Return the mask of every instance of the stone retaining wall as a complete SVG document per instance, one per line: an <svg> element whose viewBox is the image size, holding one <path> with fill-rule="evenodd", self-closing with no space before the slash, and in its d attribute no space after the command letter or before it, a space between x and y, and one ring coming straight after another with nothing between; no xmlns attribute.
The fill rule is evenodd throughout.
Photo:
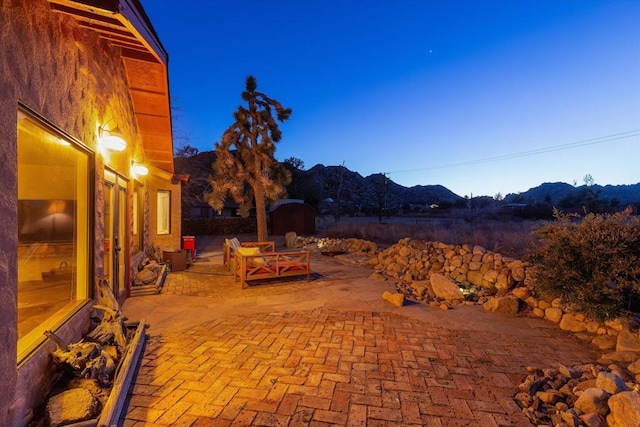
<svg viewBox="0 0 640 427"><path fill-rule="evenodd" d="M521 261L506 257L479 246L463 245L453 245L437 242L418 241L405 238L389 248L379 252L369 263L373 266L375 271L389 277L404 280L408 282L428 280L433 273L439 273L451 279L460 284L496 290L508 290L514 287L528 285L530 281L530 265Z"/></svg>

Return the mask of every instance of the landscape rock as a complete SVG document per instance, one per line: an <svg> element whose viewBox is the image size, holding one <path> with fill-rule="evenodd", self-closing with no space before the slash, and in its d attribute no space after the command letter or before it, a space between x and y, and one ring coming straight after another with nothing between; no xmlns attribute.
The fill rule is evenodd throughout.
<svg viewBox="0 0 640 427"><path fill-rule="evenodd" d="M440 274L436 273L430 276L430 281L432 289L436 296L445 300L450 301L459 300L463 300L464 296L459 287L453 280Z"/></svg>
<svg viewBox="0 0 640 427"><path fill-rule="evenodd" d="M369 277L370 280L379 281L384 281L387 279L383 275L377 272L373 272Z"/></svg>
<svg viewBox="0 0 640 427"><path fill-rule="evenodd" d="M575 314L567 313L563 315L559 325L560 329L572 332L582 332L586 330L586 326L585 323L576 319Z"/></svg>
<svg viewBox="0 0 640 427"><path fill-rule="evenodd" d="M609 365L613 363L620 363L627 364L635 361L640 358L640 353L636 352L627 352L629 351L622 352L614 351L616 352L607 353L601 356L598 360L598 362L604 365Z"/></svg>
<svg viewBox="0 0 640 427"><path fill-rule="evenodd" d="M61 426L91 419L95 417L98 413L99 407L98 400L87 390L79 388L64 391L50 398L46 407L46 415L49 422L52 427Z"/></svg>
<svg viewBox="0 0 640 427"><path fill-rule="evenodd" d="M635 375L636 374L640 374L640 359L639 359L627 366L628 371Z"/></svg>
<svg viewBox="0 0 640 427"><path fill-rule="evenodd" d="M524 301L525 301L529 298L531 294L529 289L526 287L517 287L511 291L512 295Z"/></svg>
<svg viewBox="0 0 640 427"><path fill-rule="evenodd" d="M285 246L288 248L295 248L296 246L297 235L296 232L290 231L285 234Z"/></svg>
<svg viewBox="0 0 640 427"><path fill-rule="evenodd" d="M493 313L513 315L517 314L519 309L519 300L514 297L492 297L482 306L485 310Z"/></svg>
<svg viewBox="0 0 640 427"><path fill-rule="evenodd" d="M614 349L616 346L617 338L613 336L609 335L599 335L592 339L592 344L594 344L598 349L603 350L607 350Z"/></svg>
<svg viewBox="0 0 640 427"><path fill-rule="evenodd" d="M387 291L385 291L382 296L382 299L390 303L396 307L402 307L404 304L404 295L400 293L393 293L393 294Z"/></svg>
<svg viewBox="0 0 640 427"><path fill-rule="evenodd" d="M545 318L550 321L555 323L559 323L562 319L563 315L563 313L562 309L555 307L550 307L545 310L544 313Z"/></svg>
<svg viewBox="0 0 640 427"><path fill-rule="evenodd" d="M640 426L640 394L632 391L625 391L611 396L608 401L608 405L610 412L606 419L609 427L621 427Z"/></svg>
<svg viewBox="0 0 640 427"><path fill-rule="evenodd" d="M619 376L611 372L600 372L596 379L596 387L604 390L608 393L612 395L623 391L628 391L628 388L623 379Z"/></svg>
<svg viewBox="0 0 640 427"><path fill-rule="evenodd" d="M637 331L635 332L629 331L628 329L624 329L619 332L617 339L616 351L623 351L640 352L640 337Z"/></svg>
<svg viewBox="0 0 640 427"><path fill-rule="evenodd" d="M580 420L583 422L586 427L607 427L606 421L601 415L593 413L588 414L583 414L579 416Z"/></svg>
<svg viewBox="0 0 640 427"><path fill-rule="evenodd" d="M584 413L595 413L604 416L609 412L609 408L607 405L607 401L609 397L609 393L602 389L593 387L595 388L589 388L583 391L575 402L574 407Z"/></svg>

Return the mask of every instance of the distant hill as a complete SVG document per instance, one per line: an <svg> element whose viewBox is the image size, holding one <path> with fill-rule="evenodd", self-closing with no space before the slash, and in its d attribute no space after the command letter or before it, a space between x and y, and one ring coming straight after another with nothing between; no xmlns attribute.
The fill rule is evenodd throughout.
<svg viewBox="0 0 640 427"><path fill-rule="evenodd" d="M576 187L565 183L557 182L555 183L544 183L537 187L532 188L522 193L505 195L504 201L508 203L522 202L531 204L544 203L555 205L572 198L577 198L586 191L590 191L597 194L598 198L607 202L621 205L636 204L640 202L640 183L631 185L608 185L604 186L596 185L588 186L584 185Z"/></svg>
<svg viewBox="0 0 640 427"><path fill-rule="evenodd" d="M305 171L292 170L293 181L289 189L290 197L303 199L321 210L330 209L340 199L341 209L348 213L358 213L373 214L384 208L393 210L426 208L433 204L453 204L464 199L441 185L421 185L408 188L398 184L381 174L375 174L365 177L342 166L326 166L318 164Z"/></svg>
<svg viewBox="0 0 640 427"><path fill-rule="evenodd" d="M339 199L341 213L374 215L382 209L386 209L397 212L410 210L415 212L425 210L431 205L466 207L468 201L441 185L418 185L411 187L403 187L382 174L375 174L365 177L342 166L326 166L318 164L309 169L301 170L288 165L294 179L288 188L289 197L303 200L323 212L333 212ZM519 194L507 194L504 199L504 203L546 204L560 207L563 203L569 206L581 206L584 200L595 197L606 207L625 206L631 204L640 204L640 183L632 185L582 186L577 187L564 183L544 183ZM190 174L190 181L182 190L184 204L194 206L206 204L203 196L209 189L208 178L211 173L216 154L212 151L206 151L187 157L175 157L175 172L179 174ZM473 197L476 206L495 206L496 201L487 196Z"/></svg>

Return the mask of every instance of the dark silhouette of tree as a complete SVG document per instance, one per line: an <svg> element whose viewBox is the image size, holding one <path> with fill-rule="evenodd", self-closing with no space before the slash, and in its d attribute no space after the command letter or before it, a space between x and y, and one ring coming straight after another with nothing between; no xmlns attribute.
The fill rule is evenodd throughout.
<svg viewBox="0 0 640 427"><path fill-rule="evenodd" d="M256 80L252 75L246 78L246 87L242 94L242 99L247 103L247 107L240 105L234 114L234 122L224 133L220 142L215 144L216 160L213 165L214 173L210 180L212 192L207 195L207 202L216 210L222 209L226 197L231 197L240 205L239 214L244 217L248 216L255 201L257 221L257 241L267 241L266 200L276 200L284 195L286 185L290 182L291 176L287 169L274 159L275 144L281 140L282 135L277 122L284 122L290 117L292 109L283 107L281 103L256 90L257 86Z"/></svg>
<svg viewBox="0 0 640 427"><path fill-rule="evenodd" d="M304 163L301 159L294 157L290 157L284 160L283 165L289 172L291 175L291 181L287 188L287 192L290 198L301 199L307 201L303 193L304 183Z"/></svg>
<svg viewBox="0 0 640 427"><path fill-rule="evenodd" d="M187 144L176 149L174 157L179 158L190 158L196 156L199 152L199 150L195 147L194 147Z"/></svg>

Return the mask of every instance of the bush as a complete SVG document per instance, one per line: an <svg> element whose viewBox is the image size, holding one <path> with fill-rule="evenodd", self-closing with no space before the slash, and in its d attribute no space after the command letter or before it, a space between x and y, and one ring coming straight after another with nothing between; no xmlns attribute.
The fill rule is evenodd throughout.
<svg viewBox="0 0 640 427"><path fill-rule="evenodd" d="M598 320L604 320L618 316L630 308L630 300L639 293L640 265L640 218L631 216L631 209L613 214L587 214L582 220L554 211L556 221L546 224L533 232L538 241L527 257L536 265L535 276L540 290L554 297L560 297L575 310Z"/></svg>

